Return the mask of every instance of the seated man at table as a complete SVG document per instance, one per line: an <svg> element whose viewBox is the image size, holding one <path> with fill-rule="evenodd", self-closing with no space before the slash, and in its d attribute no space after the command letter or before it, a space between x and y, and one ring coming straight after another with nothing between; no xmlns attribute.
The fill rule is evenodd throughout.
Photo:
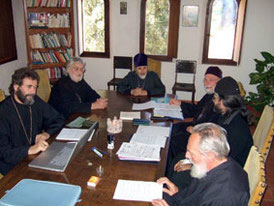
<svg viewBox="0 0 274 206"><path fill-rule="evenodd" d="M12 81L9 88L10 94L0 105L0 173L7 174L11 169L28 155L36 154L47 149L48 147L47 139L53 134L62 128L64 124L64 118L52 107L39 98L36 93L39 82L39 76L35 71L27 68L16 70L12 77Z"/></svg>
<svg viewBox="0 0 274 206"><path fill-rule="evenodd" d="M196 206L205 205L223 205L227 206L242 205L248 205L249 197L250 197L249 190L248 176L244 170L232 159L228 157L230 147L226 138L226 131L221 127L212 123L203 123L194 127L187 146L187 151L186 156L192 163L191 172L192 180L189 186L181 190L166 177L160 178L157 182L161 184L165 184L166 188L163 189L164 195L164 199L153 200L152 204L155 206L165 205L184 205L189 206L198 205Z"/></svg>
<svg viewBox="0 0 274 206"><path fill-rule="evenodd" d="M131 72L129 72L119 84L117 88L117 92L124 94L130 94L134 96L143 96L160 95L164 95L165 93L165 87L160 79L156 73L151 71L148 71L147 64L147 56L142 53L138 53L134 58L135 71Z"/></svg>
<svg viewBox="0 0 274 206"><path fill-rule="evenodd" d="M55 84L52 89L50 97L49 102L56 110L63 114L66 118L70 115L74 113L89 113L93 110L98 109L105 109L107 106L107 99L101 98L99 94L89 86L84 79L85 65L81 58L75 57L68 62L67 66L67 70L68 76L64 76L57 82Z"/></svg>
<svg viewBox="0 0 274 206"><path fill-rule="evenodd" d="M184 116L184 118L193 118L193 121L189 122L180 122L173 125L171 143L171 148L170 152L169 159L172 159L181 152L183 148L186 148L187 142L191 132L192 127L197 124L205 122L210 122L214 119L216 119L218 114L213 111L214 105L212 99L214 94L214 90L217 83L222 77L222 72L219 67L213 66L209 66L206 71L203 82L204 88L206 93L198 103L194 104L181 101L176 99L171 99L170 104L180 105Z"/></svg>

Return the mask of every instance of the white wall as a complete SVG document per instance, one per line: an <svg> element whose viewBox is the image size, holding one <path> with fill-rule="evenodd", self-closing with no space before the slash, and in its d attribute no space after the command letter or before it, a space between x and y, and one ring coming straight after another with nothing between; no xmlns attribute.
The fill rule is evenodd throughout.
<svg viewBox="0 0 274 206"><path fill-rule="evenodd" d="M121 55L134 56L139 50L140 5L141 0L110 0L111 18L110 33L111 58L107 59L103 58L84 58L87 64L87 70L85 78L91 85L95 89L107 89L107 81L112 78L112 57L116 55ZM274 28L273 24L274 14L273 10L274 4L274 0L248 0L241 62L239 66L225 66L219 65L225 76L229 75L242 82L247 91L254 91L254 87L249 86L249 73L255 70L254 58L261 58L260 51L267 51L274 54L274 42L273 38L274 34ZM178 55L178 59L190 59L198 61L196 83L197 87L196 100L199 100L203 96L204 92L202 84L202 80L206 69L209 65L201 64L206 5L207 0L181 0L181 12L183 5L199 5L199 20L198 27L182 27L180 18L179 36ZM18 57L18 60L0 66L0 76L1 78L0 87L6 91L10 82L10 77L14 70L20 67L25 66L27 61L26 51L22 1L13 0L14 19ZM162 81L166 86L167 92L171 92L171 88L174 81L174 74L175 66L173 62L162 62ZM128 15L120 15L119 10L120 1L126 1L128 6ZM179 98L190 99L190 95L186 94L179 94ZM75 32L77 35L77 24L75 24ZM76 0L75 1L75 10L76 12ZM78 16L75 14L75 18ZM78 45L76 40L76 46Z"/></svg>
<svg viewBox="0 0 274 206"><path fill-rule="evenodd" d="M24 18L24 13L23 8L22 1L14 0L12 0L13 14L13 18L15 30L15 34L17 51L17 57L18 59L11 62L0 65L0 80L1 78L0 84L0 88L4 90L6 94L9 94L8 89L9 85L11 81L11 76L16 69L26 66L27 62L26 43L25 39Z"/></svg>

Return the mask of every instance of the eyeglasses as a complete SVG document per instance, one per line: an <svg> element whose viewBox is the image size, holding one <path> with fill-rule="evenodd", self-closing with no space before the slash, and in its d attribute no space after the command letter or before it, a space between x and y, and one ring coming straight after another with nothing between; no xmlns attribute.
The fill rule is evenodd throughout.
<svg viewBox="0 0 274 206"><path fill-rule="evenodd" d="M85 67L71 67L74 72L83 72L84 73L86 71Z"/></svg>

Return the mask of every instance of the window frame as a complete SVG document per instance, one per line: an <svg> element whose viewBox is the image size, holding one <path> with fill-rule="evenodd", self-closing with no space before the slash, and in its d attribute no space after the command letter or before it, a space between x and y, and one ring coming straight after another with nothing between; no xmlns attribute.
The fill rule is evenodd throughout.
<svg viewBox="0 0 274 206"><path fill-rule="evenodd" d="M209 43L210 33L211 22L212 10L213 4L215 0L208 0L206 11L206 18L204 34L204 41L203 48L202 63L204 64L208 64L229 65L238 65L240 64L242 45L244 33L245 18L246 14L246 10L247 0L236 0L236 1L238 5L238 9L236 27L234 43L233 48L233 53L232 58L231 60L227 59L218 59L208 58Z"/></svg>
<svg viewBox="0 0 274 206"><path fill-rule="evenodd" d="M109 0L104 0L105 24L105 52L100 52L84 51L83 47L84 49L83 43L84 45L83 38L83 1L86 1L84 0L78 0L78 16L77 20L78 26L78 46L79 56L82 57L88 57L105 58L109 58L110 56L110 13Z"/></svg>
<svg viewBox="0 0 274 206"><path fill-rule="evenodd" d="M173 58L177 58L178 46L179 30L180 10L180 0L169 0L170 5L169 24L168 45L168 52L166 56L162 55L149 55L147 56L156 60L165 61L172 61ZM140 23L140 44L139 46L140 52L144 53L145 43L145 29L146 9L146 4L147 0L142 0L141 2Z"/></svg>

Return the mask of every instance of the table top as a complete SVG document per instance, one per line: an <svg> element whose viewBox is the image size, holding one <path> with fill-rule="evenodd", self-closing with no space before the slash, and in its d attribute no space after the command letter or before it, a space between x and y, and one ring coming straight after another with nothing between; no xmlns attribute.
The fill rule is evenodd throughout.
<svg viewBox="0 0 274 206"><path fill-rule="evenodd" d="M165 149L161 149L161 162L150 162L121 161L116 154L122 142L128 142L132 134L137 130L137 126L133 126L132 121L123 121L123 131L115 136L115 147L112 151L107 149L107 140L106 121L108 117L112 118L115 116L119 117L120 111L131 111L132 103L143 102L149 100L148 98L133 97L119 94L113 91L101 91L97 92L103 97L108 98L109 102L106 110L95 110L88 114L76 114L71 116L70 121L78 116L89 117L91 120L99 122L99 128L93 136L92 140L86 144L82 150L71 162L63 173L31 168L28 167L28 163L38 155L29 156L21 162L11 171L0 180L0 196L2 197L5 193L5 191L10 189L22 179L26 178L39 180L59 182L82 186L81 202L76 205L150 205L150 202L139 202L131 201L113 200L113 196L118 179L145 181L156 181L159 177L164 176L168 151L170 138L167 138ZM98 176L96 170L100 165L105 169L98 184L95 188L86 186L91 175ZM100 158L90 149L94 146L109 153ZM162 122L152 122L152 125L171 126L171 122ZM142 118L149 118L151 114L148 109L142 113Z"/></svg>

